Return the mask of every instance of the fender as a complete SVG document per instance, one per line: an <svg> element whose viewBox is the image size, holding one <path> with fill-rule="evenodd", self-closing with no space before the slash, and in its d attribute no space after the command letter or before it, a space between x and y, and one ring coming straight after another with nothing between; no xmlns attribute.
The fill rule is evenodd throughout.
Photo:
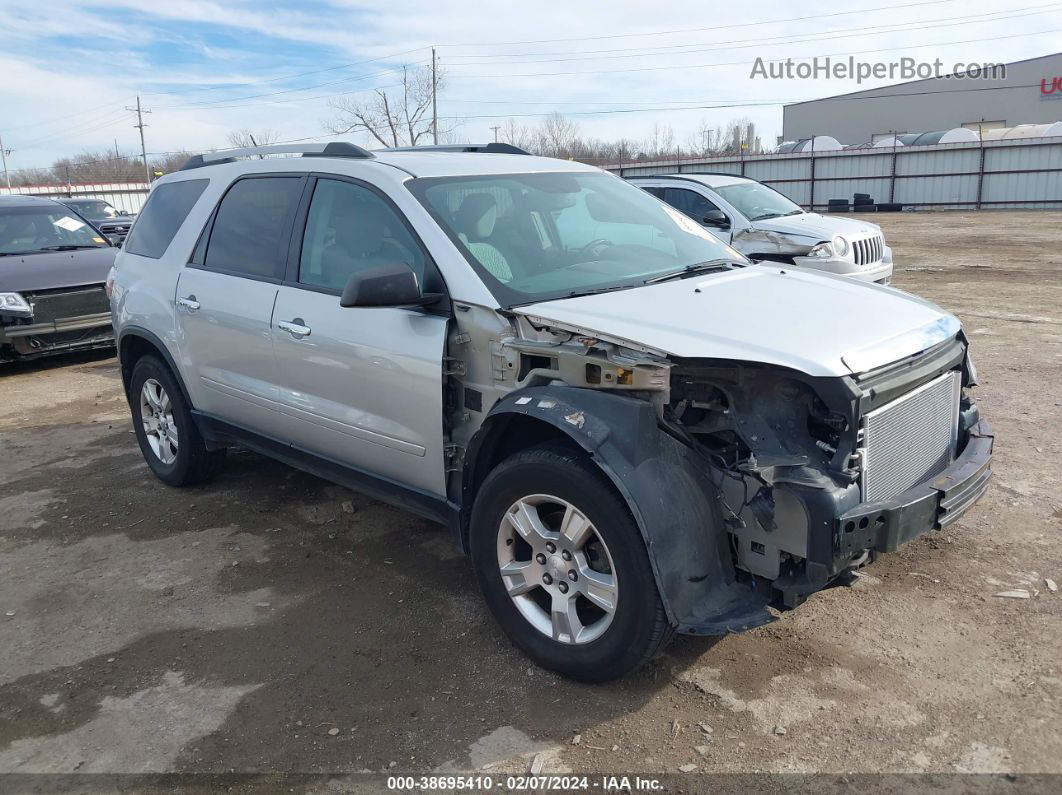
<svg viewBox="0 0 1062 795"><path fill-rule="evenodd" d="M554 426L578 444L605 473L625 501L641 531L657 586L670 620L682 633L714 635L749 629L776 620L766 607L769 598L736 581L720 502L722 496L702 460L682 442L659 428L654 407L646 401L605 391L552 385L522 389L497 402L471 443L464 463L468 473L485 441L499 431L493 430L506 415L525 415ZM473 478L465 476L464 484L471 484Z"/></svg>
<svg viewBox="0 0 1062 795"><path fill-rule="evenodd" d="M193 406L179 369L172 355L163 341L158 335L144 328L134 325L129 325L122 328L116 340L116 345L123 378L123 383L127 391L128 385L128 379L132 371L127 372L130 364L123 359L123 347L129 338L140 338L152 345L162 357L178 384L187 405Z"/></svg>

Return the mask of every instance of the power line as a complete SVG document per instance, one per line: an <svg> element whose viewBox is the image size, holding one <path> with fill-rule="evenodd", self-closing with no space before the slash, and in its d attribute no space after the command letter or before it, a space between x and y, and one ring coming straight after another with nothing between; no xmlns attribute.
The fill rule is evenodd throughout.
<svg viewBox="0 0 1062 795"><path fill-rule="evenodd" d="M86 127L71 129L65 129L60 132L47 135L42 138L34 138L32 144L23 145L22 149L36 149L54 141L69 138L73 135L95 131L113 126L128 119L128 115L124 109L120 108L109 113L91 122Z"/></svg>
<svg viewBox="0 0 1062 795"><path fill-rule="evenodd" d="M606 115L645 112L661 112L681 110L704 110L711 109L777 106L812 101L868 101L901 97L1012 90L1038 87L1039 83L1027 84L903 92L868 96L850 95L822 98L780 100L749 102L726 102L691 104L681 107L666 106L606 109L595 111L572 111L565 115ZM542 112L519 114L488 114L468 116L439 116L442 120L455 121L473 119L486 119L538 117L548 114ZM190 150L179 150L145 153L152 158L181 154L191 154L197 151L214 151L221 152L238 147L194 148ZM315 135L276 141L277 144L298 143L343 135L347 133L322 133ZM122 157L65 163L71 167L127 160L129 157ZM53 166L22 167L14 171L49 170Z"/></svg>
<svg viewBox="0 0 1062 795"><path fill-rule="evenodd" d="M386 56L299 73L258 80L234 82L208 86L190 87L186 89L179 89L164 91L144 92L151 95L179 95L196 91L206 91L221 90L237 86L255 85L276 82L281 82L315 74L351 68L370 63L391 60L412 53L429 49L428 47L422 46Z"/></svg>
<svg viewBox="0 0 1062 795"><path fill-rule="evenodd" d="M766 20L726 25L637 33L615 34L579 37L500 42L469 42L456 44L438 45L447 47L470 46L514 46L526 44L537 44L565 42L603 40L610 39L644 37L721 30L775 24L781 24L856 14L864 14L877 11L893 11L904 8L919 7L955 2L955 0L929 0L925 2L917 2L880 7L834 12L782 19Z"/></svg>
<svg viewBox="0 0 1062 795"><path fill-rule="evenodd" d="M870 96L855 96L833 97L805 100L771 101L741 102L691 105L680 107L651 107L610 109L586 111L572 111L565 114L571 116L626 114L634 113L755 107L775 107L781 105L797 104L812 101L860 101L900 97L987 91L1008 90L1039 87L1039 84L1019 85L918 92L894 93ZM440 117L450 120L486 119L540 117L549 114L542 112L513 114L487 114L446 117Z"/></svg>
<svg viewBox="0 0 1062 795"><path fill-rule="evenodd" d="M207 108L211 106L251 99L276 96L304 91L338 84L354 82L397 72L411 67L428 65L429 61L424 60L370 74L301 87L241 97L232 97L220 100L214 100L202 102L184 103L178 103L170 105L157 106L158 109L181 108Z"/></svg>
<svg viewBox="0 0 1062 795"><path fill-rule="evenodd" d="M621 59L693 54L709 50L728 49L743 49L770 44L795 44L844 38L853 33L861 33L865 36L873 36L976 24L982 24L1048 13L1059 8L1062 4L1058 2L980 14L940 18L915 22L840 29L812 35L804 34L790 34L781 36L645 48L652 52L632 52L628 49L616 49L589 51L567 57L520 61L496 61L503 65L514 65L576 61ZM481 55L463 54L451 56L455 58L516 58L531 55L568 55L561 52L548 53L498 54ZM452 66L468 66L486 64L486 60L465 63L450 61ZM612 55L599 55L594 53L620 53ZM674 52L679 47L686 48L681 52ZM793 38L802 35L806 38ZM1012 11L1025 13L1008 13ZM951 24L934 24L943 22ZM724 45L741 45L731 47Z"/></svg>
<svg viewBox="0 0 1062 795"><path fill-rule="evenodd" d="M681 69L694 69L748 64L748 60L700 64L691 64L615 69L555 72L518 73L463 74L459 77L490 78L536 77L547 76L568 76L641 72ZM790 60L798 61L818 58L872 54L876 53L983 42L1014 38L1022 38L1059 32L1060 28L1033 32L1024 32L1002 36L998 35L985 38L921 44L912 44L868 50L822 54L814 56L792 56ZM786 60L779 58L770 58L766 62L771 63ZM474 64L451 64L451 66L470 66Z"/></svg>
<svg viewBox="0 0 1062 795"><path fill-rule="evenodd" d="M35 127L46 126L58 121L62 121L73 117L90 113L96 113L112 105L120 105L126 100L120 100L115 103L109 103L103 106L98 105L68 114L42 121L36 122L5 128L8 132ZM108 111L104 115L114 111Z"/></svg>
<svg viewBox="0 0 1062 795"><path fill-rule="evenodd" d="M1014 90L1039 87L1039 83L901 92L864 96L856 94L822 98L740 102L719 101L715 103L690 104L680 107L665 104L652 107L617 108L588 111L570 111L567 116L625 114L643 112L657 112L755 107L773 107L810 101L868 101L904 97ZM454 121L473 119L493 119L535 117L547 115L543 112L518 114L490 114L438 117L442 119ZM196 151L212 151L223 152L236 147L200 148L162 152L143 153L143 156L157 157L192 153ZM345 133L321 133L314 135L278 141L274 143L299 143L344 135ZM126 157L64 163L70 167L128 160ZM53 166L24 167L14 171L50 170Z"/></svg>
<svg viewBox="0 0 1062 795"><path fill-rule="evenodd" d="M339 92L333 92L305 97L298 97L286 99L281 99L230 105L214 104L203 106L189 106L177 105L161 106L162 109L190 109L200 111L224 110L254 107L264 107L282 104L305 102L321 99L327 99L346 96L397 87L402 84L393 83L368 87L351 91Z"/></svg>

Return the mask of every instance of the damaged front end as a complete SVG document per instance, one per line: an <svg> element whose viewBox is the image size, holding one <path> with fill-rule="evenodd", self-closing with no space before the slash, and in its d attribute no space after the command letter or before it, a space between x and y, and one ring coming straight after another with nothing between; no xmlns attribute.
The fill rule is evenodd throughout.
<svg viewBox="0 0 1062 795"><path fill-rule="evenodd" d="M793 607L840 576L913 537L954 520L984 492L990 472L992 434L963 390L975 382L961 333L921 353L861 375L813 377L778 365L676 357L576 328L518 315L490 331L471 321L451 341L451 350L471 347L489 355L490 370L472 364L486 357L463 355L453 391L450 433L464 467L454 466L454 500L469 506L481 473L473 471L487 448L505 444L506 429L524 421L553 427L591 455L625 499L641 529L666 609L681 633L718 635L763 625L776 617L767 606Z"/></svg>
<svg viewBox="0 0 1062 795"><path fill-rule="evenodd" d="M863 375L818 379L794 371L748 363L677 361L671 369L671 394L662 422L676 429L722 478L720 484L726 529L738 578L770 591L776 602L792 608L839 576L925 532L950 524L985 491L991 472L992 433L964 391L975 383L961 334L933 348Z"/></svg>

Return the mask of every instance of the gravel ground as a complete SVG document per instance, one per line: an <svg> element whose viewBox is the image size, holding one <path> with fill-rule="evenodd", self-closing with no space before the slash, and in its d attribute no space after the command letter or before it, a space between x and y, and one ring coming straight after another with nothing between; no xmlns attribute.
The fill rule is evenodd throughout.
<svg viewBox="0 0 1062 795"><path fill-rule="evenodd" d="M469 566L437 526L249 453L233 454L224 476L207 486L175 491L152 478L136 447L114 359L103 355L66 357L0 369L0 773L304 772L524 771L535 756L545 772L668 773L691 768L704 772L1062 772L1062 593L1051 593L1045 578L1062 583L1062 466L1062 213L986 212L879 215L897 258L896 286L930 297L961 317L972 340L982 383L975 396L997 431L994 485L960 523L878 560L853 587L830 588L766 628L721 639L679 638L646 669L609 686L580 686L533 667L510 646L483 607ZM1029 599L996 597L1009 588L1027 591Z"/></svg>

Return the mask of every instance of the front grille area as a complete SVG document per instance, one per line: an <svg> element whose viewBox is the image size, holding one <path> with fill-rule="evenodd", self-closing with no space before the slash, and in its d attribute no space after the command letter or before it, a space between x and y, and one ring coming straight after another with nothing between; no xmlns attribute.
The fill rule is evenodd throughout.
<svg viewBox="0 0 1062 795"><path fill-rule="evenodd" d="M48 323L101 313L109 311L109 303L103 285L96 285L90 287L33 293L23 293L33 310L32 324Z"/></svg>
<svg viewBox="0 0 1062 795"><path fill-rule="evenodd" d="M885 405L866 414L863 420L863 501L873 501L889 499L942 471L954 457L957 437L961 376L953 370Z"/></svg>
<svg viewBox="0 0 1062 795"><path fill-rule="evenodd" d="M878 235L860 240L856 240L852 242L855 261L857 265L862 266L880 262L883 256L884 244L882 235Z"/></svg>

